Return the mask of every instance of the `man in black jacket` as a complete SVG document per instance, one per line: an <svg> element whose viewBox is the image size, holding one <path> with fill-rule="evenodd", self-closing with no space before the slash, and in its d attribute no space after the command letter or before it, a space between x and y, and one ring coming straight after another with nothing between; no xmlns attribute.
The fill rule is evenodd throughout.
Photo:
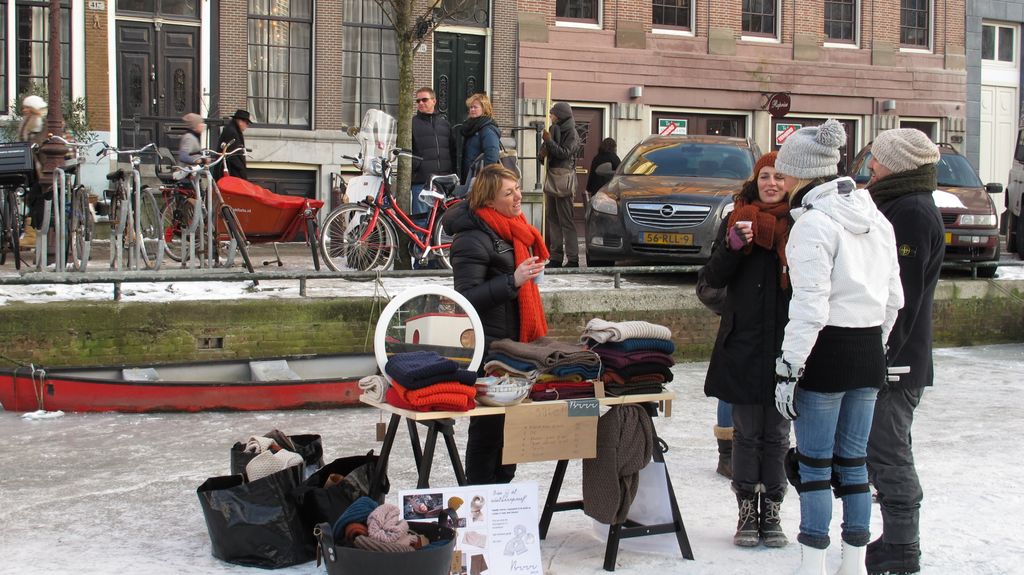
<svg viewBox="0 0 1024 575"><path fill-rule="evenodd" d="M226 147L227 152L240 148L245 149L244 132L253 122L248 110L238 109L222 130L217 145L218 151ZM226 165L228 174L243 179L247 179L247 173L246 158L243 152L226 157L224 161L213 167L214 176L216 180L224 175L224 165Z"/></svg>
<svg viewBox="0 0 1024 575"><path fill-rule="evenodd" d="M868 187L874 202L894 227L905 301L888 340L887 364L891 367L910 367L910 373L901 375L900 380L884 386L878 394L867 451L869 476L877 491L883 522L883 536L868 545L866 563L869 573L917 573L920 569L919 512L923 494L915 467L911 446L911 430L914 412L920 401L925 387L933 384L932 342L932 303L944 253L944 225L932 195L936 187L936 165L940 158L938 147L921 131L914 129L893 129L881 133L873 143L868 167L873 175Z"/></svg>
<svg viewBox="0 0 1024 575"><path fill-rule="evenodd" d="M413 159L412 188L412 212L417 213L429 212L433 204L419 201L419 193L434 175L443 175L453 173L454 140L449 123L445 116L435 111L436 97L432 87L422 87L415 93L417 112L412 121L412 146L413 154L421 159Z"/></svg>

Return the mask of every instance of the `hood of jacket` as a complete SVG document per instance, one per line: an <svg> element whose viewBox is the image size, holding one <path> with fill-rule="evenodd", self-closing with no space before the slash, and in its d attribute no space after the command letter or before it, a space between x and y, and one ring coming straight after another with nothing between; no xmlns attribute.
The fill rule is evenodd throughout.
<svg viewBox="0 0 1024 575"><path fill-rule="evenodd" d="M865 234L871 230L879 214L871 197L867 190L857 188L853 178L841 177L812 188L802 199L801 206L791 210L791 215L795 221L811 210L822 212L852 234Z"/></svg>

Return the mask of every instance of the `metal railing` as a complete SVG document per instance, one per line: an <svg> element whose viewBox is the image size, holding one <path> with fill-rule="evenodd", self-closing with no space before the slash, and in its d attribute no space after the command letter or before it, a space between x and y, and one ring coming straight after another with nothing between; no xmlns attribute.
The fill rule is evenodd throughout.
<svg viewBox="0 0 1024 575"><path fill-rule="evenodd" d="M99 272L76 273L64 272L30 272L12 276L0 276L0 285L30 285L45 284L68 285L95 284L113 284L113 300L120 301L123 284L141 283L196 282L239 282L287 280L298 280L300 296L306 297L308 280L374 281L378 279L420 277L451 277L452 270L397 270L360 272L354 271L270 270L250 273L242 269L237 270L185 269L186 270ZM652 265L584 268L558 268L545 270L545 275L589 275L612 276L614 288L620 289L622 275L695 274L702 266L688 265L656 266ZM977 269L988 267L1024 267L1024 261L1002 261L998 262L948 262L943 264L943 270L970 270L972 279L977 279Z"/></svg>

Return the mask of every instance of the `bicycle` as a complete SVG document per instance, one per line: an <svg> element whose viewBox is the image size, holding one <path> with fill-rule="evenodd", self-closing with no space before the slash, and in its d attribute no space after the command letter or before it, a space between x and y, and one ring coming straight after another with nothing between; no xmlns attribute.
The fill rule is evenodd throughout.
<svg viewBox="0 0 1024 575"><path fill-rule="evenodd" d="M76 151L74 157L66 157L64 165L54 170L54 195L58 202L64 204L65 208L63 212L55 211L63 216L63 225L57 224L59 234L56 242L58 250L54 254L63 254L64 261L57 259L55 268L62 269L69 263L74 271L86 271L91 250L91 243L95 227L95 218L89 204L89 191L80 181L81 153L99 142L79 143L72 142L50 133L47 141L56 141Z"/></svg>
<svg viewBox="0 0 1024 575"><path fill-rule="evenodd" d="M130 173L121 168L106 175L113 189L107 189L105 194L110 202L110 216L114 223L111 230L111 259L110 268L120 271L124 266L124 252L128 251L128 268L138 270L140 258L145 268L159 270L162 264L164 248L160 224L160 210L154 195L148 186L142 187L139 168L142 155L156 148L152 143L135 150L119 150L102 141L103 149L97 153L97 157L111 154L118 155L128 155L131 168Z"/></svg>
<svg viewBox="0 0 1024 575"><path fill-rule="evenodd" d="M384 156L379 159L380 176L370 178L380 181L375 192L356 202L344 205L333 211L324 222L320 243L326 262L332 270L354 269L364 271L375 269L392 269L398 247L398 231L410 240L412 253L421 264L435 257L446 269L451 269L450 254L451 236L445 232L441 223L441 215L461 199L453 196L459 182L458 175L434 176L420 194L421 200L434 200L425 225L421 227L399 206L391 190L390 178L393 161ZM342 157L359 165L362 159L349 156ZM396 149L390 153L396 156L409 153Z"/></svg>
<svg viewBox="0 0 1024 575"><path fill-rule="evenodd" d="M34 152L37 146L27 143L0 143L0 266L6 263L8 248L11 251L16 269L20 271L22 262L20 251L20 236L23 228L22 208L24 193L36 183L37 176Z"/></svg>
<svg viewBox="0 0 1024 575"><path fill-rule="evenodd" d="M210 169L231 155L246 152L241 148L227 152L204 150L200 157L206 161L218 155L216 160L185 167L174 167L174 176L177 180L176 184L160 187L166 201L161 217L160 231L167 255L186 266L212 267L219 264L219 254L218 243L223 233L229 241L226 265L232 265L236 248L241 255L246 268L251 274L254 270L247 248L247 240L234 208L224 201L218 185L212 176ZM224 228L220 229L217 223L222 223Z"/></svg>

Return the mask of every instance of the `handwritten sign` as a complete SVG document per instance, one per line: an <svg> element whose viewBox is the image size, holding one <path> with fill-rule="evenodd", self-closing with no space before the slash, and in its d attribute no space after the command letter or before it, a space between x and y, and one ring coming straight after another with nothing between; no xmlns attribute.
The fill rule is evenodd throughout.
<svg viewBox="0 0 1024 575"><path fill-rule="evenodd" d="M596 436L598 417L597 400L586 400L575 404L570 417L570 405L560 402L550 404L536 403L524 404L506 408L502 464L590 458L596 457ZM591 409L587 401L594 403Z"/></svg>

